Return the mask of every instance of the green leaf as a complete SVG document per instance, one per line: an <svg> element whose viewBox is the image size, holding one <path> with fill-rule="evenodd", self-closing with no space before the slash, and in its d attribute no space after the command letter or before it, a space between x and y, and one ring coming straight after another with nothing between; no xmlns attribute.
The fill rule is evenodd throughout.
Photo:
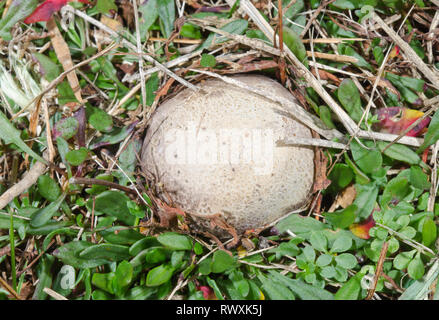
<svg viewBox="0 0 439 320"><path fill-rule="evenodd" d="M57 213L59 208L64 200L66 196L66 192L65 194L60 195L56 201L51 203L47 206L38 210L32 215L30 223L32 227L39 227L44 225Z"/></svg>
<svg viewBox="0 0 439 320"><path fill-rule="evenodd" d="M379 66L381 65L384 59L384 55L382 47L377 46L373 48L373 53L375 60Z"/></svg>
<svg viewBox="0 0 439 320"><path fill-rule="evenodd" d="M319 115L324 124L330 129L334 129L336 128L332 120L332 115L329 107L325 105L323 105L319 107Z"/></svg>
<svg viewBox="0 0 439 320"><path fill-rule="evenodd" d="M88 149L84 147L79 148L81 149L73 150L69 151L66 155L66 159L70 164L74 166L78 166L84 162L87 159L88 155Z"/></svg>
<svg viewBox="0 0 439 320"><path fill-rule="evenodd" d="M357 194L353 204L357 206L357 216L361 218L367 218L372 212L375 206L379 190L378 186L374 182L369 184L365 185L356 184L355 187Z"/></svg>
<svg viewBox="0 0 439 320"><path fill-rule="evenodd" d="M152 74L148 80L145 85L146 89L146 103L149 107L150 106L152 105L154 101L156 96L155 92L157 91L159 86L159 82L158 73L156 72Z"/></svg>
<svg viewBox="0 0 439 320"><path fill-rule="evenodd" d="M185 23L182 27L180 31L180 36L185 38L200 39L202 38L202 35L198 26L195 26L189 23Z"/></svg>
<svg viewBox="0 0 439 320"><path fill-rule="evenodd" d="M86 109L87 119L91 126L97 130L101 132L110 132L113 127L113 121L112 117L108 113L101 109L91 106L87 106Z"/></svg>
<svg viewBox="0 0 439 320"><path fill-rule="evenodd" d="M402 294L399 298L399 300L426 300L430 291L431 293L431 286L435 280L437 280L439 273L439 262L437 259L433 265L430 269L427 274L423 279L416 281L409 286ZM437 296L435 294L435 299Z"/></svg>
<svg viewBox="0 0 439 320"><path fill-rule="evenodd" d="M220 28L220 30L222 30L232 34L238 34L240 35L244 33L248 27L248 21L244 19L237 19L239 20L234 20ZM200 50L205 48L209 48L209 47L214 44L218 44L223 42L227 40L218 40L219 35L215 34L216 33L211 33L201 46L197 49ZM215 43L214 41L215 38Z"/></svg>
<svg viewBox="0 0 439 320"><path fill-rule="evenodd" d="M112 283L114 278L115 278L115 273L113 272L109 272L111 273L94 273L92 277L92 284L98 288L103 290L111 294L114 294L114 291Z"/></svg>
<svg viewBox="0 0 439 320"><path fill-rule="evenodd" d="M152 296L156 293L157 289L155 288L147 287L143 285L139 286L136 286L131 289L124 295L122 299L127 300L146 300L151 299Z"/></svg>
<svg viewBox="0 0 439 320"><path fill-rule="evenodd" d="M69 150L69 147L67 141L61 137L57 137L56 139L59 155L60 153L61 160L66 167L69 175L70 178L71 176L71 168L69 164L66 160L65 157Z"/></svg>
<svg viewBox="0 0 439 320"><path fill-rule="evenodd" d="M77 134L79 128L79 124L78 120L74 117L67 117L69 118L64 118L56 122L53 128L53 135L58 138L60 135L63 139L67 140L71 138Z"/></svg>
<svg viewBox="0 0 439 320"><path fill-rule="evenodd" d="M60 75L61 71L60 67L48 57L46 55L36 52L31 55L38 61L40 68L40 70L39 70L41 74L45 79L49 81L53 81L54 79Z"/></svg>
<svg viewBox="0 0 439 320"><path fill-rule="evenodd" d="M423 92L424 90L425 81L421 79L399 76L395 74L387 72L386 74L386 78L394 85L399 89L402 87L404 87L408 88L417 92Z"/></svg>
<svg viewBox="0 0 439 320"><path fill-rule="evenodd" d="M307 54L306 49L302 41L302 40L297 33L293 30L287 27L283 27L283 40L284 42L287 46L294 54L303 65L308 68Z"/></svg>
<svg viewBox="0 0 439 320"><path fill-rule="evenodd" d="M434 243L437 237L437 228L435 223L432 219L427 217L424 221L422 229L422 243L427 247Z"/></svg>
<svg viewBox="0 0 439 320"><path fill-rule="evenodd" d="M119 191L110 190L100 193L95 199L94 209L96 214L106 214L114 217L128 225L133 225L136 219L129 211L127 206L127 202L131 199L123 193ZM87 207L90 212L93 208L93 199L90 199L87 203Z"/></svg>
<svg viewBox="0 0 439 320"><path fill-rule="evenodd" d="M361 274L357 274L348 281L336 292L335 297L336 300L357 300L361 290L361 277L360 279Z"/></svg>
<svg viewBox="0 0 439 320"><path fill-rule="evenodd" d="M46 199L52 202L56 200L61 194L61 190L57 183L50 176L46 175L43 175L39 177L37 181L38 191L42 197L43 196Z"/></svg>
<svg viewBox="0 0 439 320"><path fill-rule="evenodd" d="M338 98L340 102L345 109L354 121L357 122L360 120L363 113L360 95L359 91L354 82L350 79L344 79L339 86L337 93Z"/></svg>
<svg viewBox="0 0 439 320"><path fill-rule="evenodd" d="M427 133L425 134L424 141L417 151L417 153L420 153L424 151L424 150L438 141L439 137L439 111L436 111L431 120L430 124L429 124Z"/></svg>
<svg viewBox="0 0 439 320"><path fill-rule="evenodd" d="M346 236L339 236L334 242L332 246L330 251L331 253L335 253L344 252L348 250L352 247L352 238L350 238Z"/></svg>
<svg viewBox="0 0 439 320"><path fill-rule="evenodd" d="M428 180L428 176L422 170L419 166L411 166L410 169L410 183L416 188L423 190L429 190L431 186L431 184Z"/></svg>
<svg viewBox="0 0 439 320"><path fill-rule="evenodd" d="M165 248L161 247L151 247L153 248L148 248L145 253L145 261L150 265L154 265L156 264L161 263L167 260L169 255L169 250Z"/></svg>
<svg viewBox="0 0 439 320"><path fill-rule="evenodd" d="M133 267L128 261L124 260L125 261L120 262L116 269L114 281L113 279L113 287L115 290L116 294L120 296L130 284L133 278Z"/></svg>
<svg viewBox="0 0 439 320"><path fill-rule="evenodd" d="M140 240L145 238L142 234L135 230L131 229L127 229L123 226L115 226L99 232L99 233L107 242L115 244L126 245L131 245Z"/></svg>
<svg viewBox="0 0 439 320"><path fill-rule="evenodd" d="M380 151L373 147L373 142L369 141L362 141L368 149L361 146L357 141L353 140L350 145L353 158L355 162L363 172L368 173L372 173L377 170L381 167L383 161L382 156Z"/></svg>
<svg viewBox="0 0 439 320"><path fill-rule="evenodd" d="M409 186L408 179L404 177L396 177L389 181L385 188L381 199L381 203L382 207L388 206L390 202L398 202L404 199L404 198L410 191Z"/></svg>
<svg viewBox="0 0 439 320"><path fill-rule="evenodd" d="M334 298L333 294L321 288L315 287L311 285L307 284L301 280L288 278L288 277L283 275L278 272L273 270L269 270L269 275L277 281L287 286L292 292L303 300L331 300Z"/></svg>
<svg viewBox="0 0 439 320"><path fill-rule="evenodd" d="M328 254L323 254L318 257L316 261L316 265L320 267L324 267L328 265L332 262L333 258L333 256Z"/></svg>
<svg viewBox="0 0 439 320"><path fill-rule="evenodd" d="M300 250L297 245L290 241L288 242L283 242L278 246L277 247L270 250L268 251L271 253L275 253L276 255L276 259L278 259L286 255L293 257L297 256L300 252Z"/></svg>
<svg viewBox="0 0 439 320"><path fill-rule="evenodd" d="M175 9L174 0L157 0L158 12L159 18L160 16L161 27L162 33L164 37L169 38L174 28L175 13Z"/></svg>
<svg viewBox="0 0 439 320"><path fill-rule="evenodd" d="M37 154L25 144L25 143L20 137L20 133L10 122L4 114L4 113L0 111L0 138L7 144L13 143L24 152L28 154L35 159L43 163L48 164L48 162ZM19 0L15 2L20 2Z"/></svg>
<svg viewBox="0 0 439 320"><path fill-rule="evenodd" d="M113 300L113 297L109 294L106 292L99 290L94 290L91 296L93 300Z"/></svg>
<svg viewBox="0 0 439 320"><path fill-rule="evenodd" d="M145 1L140 5L138 9L142 16L140 19L140 30L141 38L144 39L148 31L157 19L158 17L158 9L157 0L147 0L149 1Z"/></svg>
<svg viewBox="0 0 439 320"><path fill-rule="evenodd" d="M330 279L330 278L334 278L336 275L335 267L332 265L327 265L322 267L320 274L322 277ZM317 259L317 263L319 260L320 259ZM332 261L333 260L329 261L332 262ZM331 257L332 259L332 256Z"/></svg>
<svg viewBox="0 0 439 320"><path fill-rule="evenodd" d="M273 281L272 279L268 279L261 275L258 277L262 284L262 288L267 296L271 299L274 300L295 300L295 297L291 290L284 285L278 282Z"/></svg>
<svg viewBox="0 0 439 320"><path fill-rule="evenodd" d="M133 256L137 255L139 253L144 250L154 246L158 246L160 243L158 242L156 237L151 236L145 237L142 234L142 239L139 240L132 244L129 250L129 253Z"/></svg>
<svg viewBox="0 0 439 320"><path fill-rule="evenodd" d="M378 141L377 143L380 150L387 156L393 159L404 162L409 164L420 165L421 159L418 154L408 147L404 145L398 144L393 144L389 147L383 152L384 148L389 144L383 141Z"/></svg>
<svg viewBox="0 0 439 320"><path fill-rule="evenodd" d="M47 287L51 288L52 284L53 272L52 274L51 270L54 260L55 260L53 256L46 254L44 254L37 268L37 276L39 280L32 297L33 300L45 300L47 296L43 289Z"/></svg>
<svg viewBox="0 0 439 320"><path fill-rule="evenodd" d="M114 128L108 133L104 134L97 138L92 141L90 145L90 149L92 150L99 147L106 145L110 145L118 143L124 140L132 131L134 127L137 122L134 122L134 123L125 127L121 128Z"/></svg>
<svg viewBox="0 0 439 320"><path fill-rule="evenodd" d="M80 257L80 252L90 247L94 246L92 243L84 241L74 241L67 243L56 249L53 253L58 259L62 260L64 264L70 265L76 268L86 269L89 268L93 268L104 264L108 264L110 261L100 258L93 257L87 258Z"/></svg>
<svg viewBox="0 0 439 320"><path fill-rule="evenodd" d="M305 247L303 249L303 255L306 260L307 261L313 263L315 261L316 255L315 250L309 245L305 245Z"/></svg>
<svg viewBox="0 0 439 320"><path fill-rule="evenodd" d="M407 271L409 275L412 279L417 280L421 278L424 274L425 271L424 264L421 259L419 252L412 261L408 264Z"/></svg>
<svg viewBox="0 0 439 320"><path fill-rule="evenodd" d="M175 270L173 267L167 264L163 264L152 269L148 272L146 279L146 285L150 287L153 287L161 285L169 281L171 278Z"/></svg>
<svg viewBox="0 0 439 320"><path fill-rule="evenodd" d="M38 3L38 0L14 0L9 7L8 11L5 17L0 20L0 38L4 39L4 40L8 41L12 40L12 35L11 37L10 29L18 22L24 19L30 15L35 9Z"/></svg>
<svg viewBox="0 0 439 320"><path fill-rule="evenodd" d="M340 189L342 189L349 185L349 184L352 180L354 176L353 171L348 165L344 164L336 163L338 164L335 164L333 169L330 174L329 173L328 179L332 181L331 186L334 184L335 185Z"/></svg>
<svg viewBox="0 0 439 320"><path fill-rule="evenodd" d="M203 67L208 67L212 68L215 67L216 63L216 60L214 56L210 54L202 54L200 64Z"/></svg>
<svg viewBox="0 0 439 320"><path fill-rule="evenodd" d="M85 249L79 253L79 257L83 259L104 259L110 261L119 261L130 258L129 249L127 246L118 245L112 244L104 243L102 244L94 245L89 247Z"/></svg>
<svg viewBox="0 0 439 320"><path fill-rule="evenodd" d="M311 231L316 231L323 230L327 227L323 223L313 218L309 217L305 217L298 215L293 214L282 220L275 226L281 233L289 230L299 236L305 237L309 235Z"/></svg>
<svg viewBox="0 0 439 320"><path fill-rule="evenodd" d="M235 259L228 254L228 253L223 250L217 250L213 255L212 263L211 265L211 269L213 273L221 273L235 266Z"/></svg>
<svg viewBox="0 0 439 320"><path fill-rule="evenodd" d="M366 68L372 71L372 66L364 59L362 55L358 54L353 48L349 46L344 44L340 44L339 46L338 44L338 50L339 54L342 54L354 57L358 59L357 63L352 63L356 66L362 68Z"/></svg>
<svg viewBox="0 0 439 320"><path fill-rule="evenodd" d="M324 214L325 218L334 226L338 228L344 229L348 227L354 222L355 218L355 213L357 210L357 206L353 204L342 210L330 213L331 212L325 213Z"/></svg>
<svg viewBox="0 0 439 320"><path fill-rule="evenodd" d="M368 184L371 180L366 174L362 172L354 162L349 158L348 153L345 152L344 155L345 161L348 166L352 169L355 175L355 179L358 184Z"/></svg>
<svg viewBox="0 0 439 320"><path fill-rule="evenodd" d="M193 245L193 241L187 236L172 232L161 233L157 238L157 240L163 245L171 249L176 250L191 250Z"/></svg>
<svg viewBox="0 0 439 320"><path fill-rule="evenodd" d="M247 297L250 291L250 287L249 283L244 277L242 272L236 270L231 273L229 277L232 282L235 289L239 292L241 296L246 297Z"/></svg>
<svg viewBox="0 0 439 320"><path fill-rule="evenodd" d="M216 297L220 300L224 300L224 298L219 287L214 279L209 278L211 277L206 277L206 280L208 284L214 291Z"/></svg>
<svg viewBox="0 0 439 320"><path fill-rule="evenodd" d="M39 227L35 227L29 226L29 227L26 231L28 234L33 235L47 235L54 231L54 230L58 230L58 229L71 226L74 223L71 221L56 221L50 220L50 221L43 225Z"/></svg>
<svg viewBox="0 0 439 320"><path fill-rule="evenodd" d="M321 232L317 232L313 231L314 232L311 232L310 242L311 244L314 248L315 249L319 251L325 252L327 248L327 239L325 235Z"/></svg>
<svg viewBox="0 0 439 320"><path fill-rule="evenodd" d="M335 257L336 264L346 269L353 269L356 265L357 267L357 260L354 255L347 253L343 253Z"/></svg>
<svg viewBox="0 0 439 320"><path fill-rule="evenodd" d="M96 6L96 8L99 13L104 13L102 14L109 13L111 9L117 12L118 9L114 1L115 0L98 0Z"/></svg>

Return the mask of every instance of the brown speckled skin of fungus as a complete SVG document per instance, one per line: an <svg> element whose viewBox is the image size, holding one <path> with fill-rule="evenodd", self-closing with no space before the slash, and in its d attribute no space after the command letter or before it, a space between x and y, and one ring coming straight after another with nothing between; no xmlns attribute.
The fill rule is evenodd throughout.
<svg viewBox="0 0 439 320"><path fill-rule="evenodd" d="M247 230L263 227L299 208L308 202L314 179L314 151L311 147L281 146L276 142L281 139L298 137L311 138L311 133L309 129L284 112L278 104L268 99L215 79L211 79L198 84L202 90L195 92L186 89L160 105L152 117L145 138L142 151L142 169L151 180L151 184L160 197L166 200L168 194L176 206L188 213L195 213L203 215L222 213L228 223L241 233ZM296 99L277 82L265 76L253 75L241 75L232 77L250 86L268 90L290 100Z"/></svg>

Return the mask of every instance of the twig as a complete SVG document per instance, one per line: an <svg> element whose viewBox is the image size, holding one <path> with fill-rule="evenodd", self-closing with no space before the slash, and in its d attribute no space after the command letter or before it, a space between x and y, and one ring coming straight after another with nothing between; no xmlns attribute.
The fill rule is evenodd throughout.
<svg viewBox="0 0 439 320"><path fill-rule="evenodd" d="M176 43L189 44L200 44L204 41L203 40L199 39L189 39L181 38L177 38L172 40L172 42ZM148 38L148 41L156 41L165 42L169 39L165 38L155 37L152 37Z"/></svg>
<svg viewBox="0 0 439 320"><path fill-rule="evenodd" d="M432 21L430 25L427 46L427 52L428 62L431 64L433 64L433 41L436 37L433 32L439 24L439 11L436 11Z"/></svg>
<svg viewBox="0 0 439 320"><path fill-rule="evenodd" d="M60 32L54 18L51 18L46 24L48 29L51 34L51 42L58 59L61 63L65 71L73 68L73 64L69 48L63 37ZM81 103L82 99L81 90L77 76L75 72L69 72L66 76L71 87L77 100Z"/></svg>
<svg viewBox="0 0 439 320"><path fill-rule="evenodd" d="M139 65L138 65L141 82L142 105L143 108L147 107L146 106L146 96L145 77L143 69L142 47L140 36L139 17L137 4L137 0L132 0L133 6L135 23L136 35L137 52L139 55Z"/></svg>
<svg viewBox="0 0 439 320"><path fill-rule="evenodd" d="M300 36L300 38L304 38L303 37L306 33L313 22L324 8L331 3L335 1L336 0L329 0L322 3L320 5L315 11L310 18L305 26L305 28L301 31Z"/></svg>
<svg viewBox="0 0 439 320"><path fill-rule="evenodd" d="M331 109L338 117L350 134L354 132L357 126L353 120L349 116L335 101L329 93L325 90L321 84L305 66L300 61L291 51L286 45L284 49L289 59L297 69L298 75L304 77L308 84L313 87L316 91L328 105ZM260 13L249 0L241 0L240 5L241 7L246 13L269 39L273 39L274 32L269 23L262 17ZM233 4L234 0L227 0L229 4Z"/></svg>
<svg viewBox="0 0 439 320"><path fill-rule="evenodd" d="M439 186L438 175L437 164L438 166L437 159L439 146L439 142L437 142L433 145L433 149L431 158L430 163L433 167L431 171L431 177L430 181L431 181L430 193L427 205L427 211L434 212L435 201Z"/></svg>
<svg viewBox="0 0 439 320"><path fill-rule="evenodd" d="M375 13L373 13L372 17L400 48L410 61L414 63L421 73L423 73L426 78L431 82L431 84L437 88L439 82L439 78L437 74L430 69L410 46L407 42L406 42L392 29Z"/></svg>
<svg viewBox="0 0 439 320"><path fill-rule="evenodd" d="M47 247L47 248L42 251L41 252L27 267L22 270L18 272L17 273L17 277L21 276L21 274L22 274L31 268L41 257L50 247L54 244L55 240L52 240Z"/></svg>
<svg viewBox="0 0 439 320"><path fill-rule="evenodd" d="M35 103L39 103L45 94L46 94L62 81L66 75L78 68L89 63L94 60L105 54L115 48L117 45L116 43L112 43L104 49L91 57L87 59L82 61L74 66L70 69L64 71L56 78L37 96L25 107L15 114L13 116L11 119L12 120L18 117L22 113Z"/></svg>
<svg viewBox="0 0 439 320"><path fill-rule="evenodd" d="M47 287L46 286L43 290L44 292L56 300L68 300L67 298L53 290Z"/></svg>
<svg viewBox="0 0 439 320"><path fill-rule="evenodd" d="M24 176L21 180L6 191L0 196L0 210L10 203L13 199L29 188L34 184L35 184L39 176L40 176L45 172L47 165L39 161L38 160ZM48 153L46 150L43 154L43 158L47 160L48 158Z"/></svg>
<svg viewBox="0 0 439 320"><path fill-rule="evenodd" d="M315 52L307 51L307 56L310 57L314 54L315 57L318 58L335 61L340 62L358 63L358 59L354 57L350 56L343 55L333 54L319 52L313 51Z"/></svg>
<svg viewBox="0 0 439 320"><path fill-rule="evenodd" d="M301 63L288 47L285 47L284 50L290 60L296 68L299 76L303 76L307 82L319 95L327 104L336 115L347 130L350 135L356 133L359 138L373 139L387 141L391 141L397 137L397 135L375 132L361 130L357 132L358 126L323 87L321 84L305 66ZM274 31L268 22L264 19L260 13L249 0L241 0L240 5L243 10L254 22L259 28L269 39L273 38ZM413 146L421 146L421 140L413 137L404 137L399 141L401 143ZM235 0L226 0L229 5L233 5Z"/></svg>
<svg viewBox="0 0 439 320"><path fill-rule="evenodd" d="M44 116L46 127L46 138L48 147L49 155L48 162L52 163L56 153L55 149L53 144L51 127L50 122L50 117L48 108L47 101L40 101L43 105Z"/></svg>
<svg viewBox="0 0 439 320"><path fill-rule="evenodd" d="M344 74L352 77L359 78L366 78L366 76L359 74L357 74L343 70L332 67L324 64L318 63L312 62L314 61L310 61L308 62L310 66L317 67L317 68L332 71L338 73Z"/></svg>
<svg viewBox="0 0 439 320"><path fill-rule="evenodd" d="M315 43L331 44L335 44L342 43L348 41L365 41L369 39L359 38L318 38L316 39L302 39L302 42L305 43L310 43L311 41Z"/></svg>
<svg viewBox="0 0 439 320"><path fill-rule="evenodd" d="M310 114L298 105L290 100L279 96L274 94L269 91L249 86L238 80L225 76L221 76L217 74L212 72L194 69L189 69L192 71L208 75L212 77L218 78L225 82L249 91L257 94L279 103L281 107L285 110L292 116L296 119L326 138L330 140L334 138L343 138L343 135L335 129L326 129L323 123L322 124L320 119ZM288 48L284 48L285 50Z"/></svg>
<svg viewBox="0 0 439 320"><path fill-rule="evenodd" d="M23 300L13 288L9 286L9 285L0 275L0 285L4 287L8 292L18 300Z"/></svg>
<svg viewBox="0 0 439 320"><path fill-rule="evenodd" d="M398 137L389 143L382 151L383 152L389 148L392 145L397 142L403 137L411 130L415 127L427 117L432 113L439 109L439 104L436 105L425 112L421 117L417 119L402 132L398 135Z"/></svg>
<svg viewBox="0 0 439 320"><path fill-rule="evenodd" d="M373 282L372 288L370 288L367 295L365 299L370 300L373 296L375 292L378 281L382 273L383 266L384 262L387 252L389 243L386 240L383 245L381 250L374 277Z"/></svg>
<svg viewBox="0 0 439 320"><path fill-rule="evenodd" d="M104 24L91 17L79 10L75 9L69 5L63 7L63 12L71 12L87 21L101 29L111 35L115 37L120 37L120 35L115 31L108 27ZM163 65L147 54L142 54L143 59L155 65L158 69L162 71L182 84L192 90L197 90L197 87L180 77L173 72L168 69ZM126 47L135 52L137 52L137 47L124 38L121 38L121 43Z"/></svg>
<svg viewBox="0 0 439 320"><path fill-rule="evenodd" d="M390 233L395 235L399 237L403 242L416 249L423 252L427 252L432 255L436 256L432 249L429 248L424 245L409 238L403 234L400 233L394 230L389 227L377 222L376 225L381 227L389 231Z"/></svg>
<svg viewBox="0 0 439 320"><path fill-rule="evenodd" d="M328 148L341 149L347 148L349 147L345 144L331 141L320 139L313 139L295 137L295 138L291 139L287 139L276 141L280 145L287 145L285 146L291 145L312 146L324 147Z"/></svg>

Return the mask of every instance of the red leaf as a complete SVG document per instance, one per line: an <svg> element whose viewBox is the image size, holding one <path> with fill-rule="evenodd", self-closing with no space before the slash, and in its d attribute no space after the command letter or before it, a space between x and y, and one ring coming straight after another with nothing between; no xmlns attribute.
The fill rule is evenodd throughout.
<svg viewBox="0 0 439 320"><path fill-rule="evenodd" d="M213 289L208 286L197 286L197 290L203 292L203 296L205 300L217 300L217 299L214 293Z"/></svg>
<svg viewBox="0 0 439 320"><path fill-rule="evenodd" d="M377 113L379 122L377 125L381 132L396 134L400 134L410 126L414 122L419 118L423 116L423 112L416 110L407 108L395 107L381 108ZM408 132L405 136L410 136L415 137L420 135L424 133L430 121L430 117L426 117L417 125Z"/></svg>
<svg viewBox="0 0 439 320"><path fill-rule="evenodd" d="M64 5L66 5L69 0L46 0L37 7L34 12L23 21L27 24L44 21L48 21L54 13L59 11ZM79 0L79 2L85 3L89 3L89 0Z"/></svg>
<svg viewBox="0 0 439 320"><path fill-rule="evenodd" d="M360 223L356 223L352 224L349 228L352 233L356 236L362 239L368 239L370 238L369 231L371 228L375 226L375 221L373 218L373 214L370 214L370 215L367 219Z"/></svg>

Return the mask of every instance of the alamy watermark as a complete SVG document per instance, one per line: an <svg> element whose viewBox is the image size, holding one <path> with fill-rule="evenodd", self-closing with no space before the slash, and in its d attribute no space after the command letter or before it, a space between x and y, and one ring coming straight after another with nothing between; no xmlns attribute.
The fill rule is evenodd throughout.
<svg viewBox="0 0 439 320"><path fill-rule="evenodd" d="M165 153L165 161L171 165L205 165L209 166L230 165L251 165L256 175L266 175L271 173L273 168L274 144L274 133L272 129L257 129L228 128L208 129L198 127L195 122L190 122L186 129L170 129L166 131L164 135Z"/></svg>

